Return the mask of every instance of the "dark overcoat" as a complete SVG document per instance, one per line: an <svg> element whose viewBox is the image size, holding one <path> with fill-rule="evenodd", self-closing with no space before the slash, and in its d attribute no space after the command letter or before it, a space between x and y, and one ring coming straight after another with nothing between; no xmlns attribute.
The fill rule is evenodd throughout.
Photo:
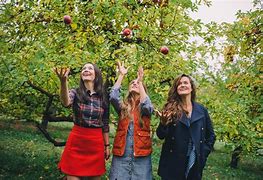
<svg viewBox="0 0 263 180"><path fill-rule="evenodd" d="M184 113L180 120L176 124L172 123L166 126L159 124L156 132L158 137L165 140L163 144L159 163L158 174L162 179L173 180L181 180L185 179L185 172L188 160L187 157L188 143L191 136L195 147L196 159L196 166L195 179L201 179L202 175L202 171L205 165L207 158L213 147L215 140L215 135L210 117L209 116L207 109L198 103L193 102L193 108L191 118L191 124L189 128L186 121L189 121Z"/></svg>

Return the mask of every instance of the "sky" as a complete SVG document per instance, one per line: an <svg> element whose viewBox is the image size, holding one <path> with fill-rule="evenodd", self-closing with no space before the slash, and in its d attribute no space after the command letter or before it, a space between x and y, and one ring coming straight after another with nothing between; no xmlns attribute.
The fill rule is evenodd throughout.
<svg viewBox="0 0 263 180"><path fill-rule="evenodd" d="M204 23L208 23L212 21L219 22L217 23L226 22L230 23L232 22L236 19L235 15L238 10L240 10L243 12L245 12L251 9L255 9L253 7L253 0L211 0L213 4L209 7L208 7L204 5L200 6L198 12L192 13L190 14L192 18L197 19L201 19Z"/></svg>
<svg viewBox="0 0 263 180"><path fill-rule="evenodd" d="M231 23L235 21L236 19L236 14L240 9L242 12L246 12L252 9L256 9L254 8L253 7L253 0L209 0L212 1L212 5L208 7L204 5L199 6L199 8L198 12L190 13L190 16L194 19L201 19L202 22L207 23L214 21L217 23L228 22L226 23ZM215 73L217 71L216 70L221 68L221 66L219 62L223 62L223 57L224 56L220 55L217 57L212 58L214 59L208 58L207 60L208 64L209 64L211 69L213 69ZM198 38L195 40L199 41ZM201 41L198 43L202 43ZM202 70L199 71L202 72Z"/></svg>

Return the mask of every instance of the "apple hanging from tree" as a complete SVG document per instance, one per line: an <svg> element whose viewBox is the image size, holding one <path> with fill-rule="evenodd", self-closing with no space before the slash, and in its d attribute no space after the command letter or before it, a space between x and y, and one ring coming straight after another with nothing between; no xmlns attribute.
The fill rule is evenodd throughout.
<svg viewBox="0 0 263 180"><path fill-rule="evenodd" d="M170 49L166 46L162 46L160 49L160 52L165 55L168 54L169 50Z"/></svg>
<svg viewBox="0 0 263 180"><path fill-rule="evenodd" d="M132 31L128 28L125 28L122 33L124 36L128 36L131 35Z"/></svg>
<svg viewBox="0 0 263 180"><path fill-rule="evenodd" d="M70 16L69 15L65 15L64 18L64 23L67 24L71 24L72 21Z"/></svg>

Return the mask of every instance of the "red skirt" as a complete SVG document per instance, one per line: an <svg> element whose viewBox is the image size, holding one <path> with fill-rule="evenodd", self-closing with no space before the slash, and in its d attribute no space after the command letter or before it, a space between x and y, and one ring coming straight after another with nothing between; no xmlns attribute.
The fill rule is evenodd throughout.
<svg viewBox="0 0 263 180"><path fill-rule="evenodd" d="M104 144L102 130L101 128L86 128L75 125L70 133L60 161L58 167L62 172L68 175L77 176L100 176L104 174L106 170L105 166L104 151Z"/></svg>

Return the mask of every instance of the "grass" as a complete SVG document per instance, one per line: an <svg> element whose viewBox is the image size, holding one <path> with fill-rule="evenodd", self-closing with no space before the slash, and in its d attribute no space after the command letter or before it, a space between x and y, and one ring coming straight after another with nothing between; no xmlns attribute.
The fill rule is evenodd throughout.
<svg viewBox="0 0 263 180"><path fill-rule="evenodd" d="M43 136L32 123L17 121L6 121L0 120L0 179L20 179L18 180L24 179L28 180L33 179L60 179L64 176L57 169L57 164L60 159L61 154L63 150L63 147L55 147L50 143ZM223 150L216 150L210 155L204 172L203 179L206 180L223 180L227 179L236 180L262 179L263 175L263 157L261 156L254 157L246 156L241 159L238 169L231 169L228 165L230 161L230 154L228 154ZM66 123L51 123L48 130L55 138L66 139L72 124ZM154 139L154 151L152 156L154 179L159 180L160 179L157 174L158 164L161 147L161 141L155 138ZM110 167L110 160L107 163L107 171ZM108 171L103 178L103 179L107 179ZM113 134L111 134L111 139L112 141Z"/></svg>

